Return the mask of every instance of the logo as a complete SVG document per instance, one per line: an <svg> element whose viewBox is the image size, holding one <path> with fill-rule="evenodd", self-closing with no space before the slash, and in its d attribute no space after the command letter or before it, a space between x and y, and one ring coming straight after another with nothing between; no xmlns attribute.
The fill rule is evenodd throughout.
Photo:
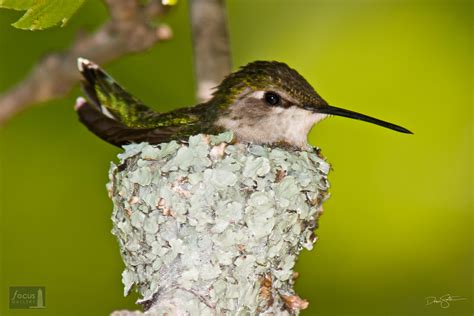
<svg viewBox="0 0 474 316"><path fill-rule="evenodd" d="M45 287L34 287L31 286L27 287L9 287L9 309L32 309L45 308Z"/></svg>

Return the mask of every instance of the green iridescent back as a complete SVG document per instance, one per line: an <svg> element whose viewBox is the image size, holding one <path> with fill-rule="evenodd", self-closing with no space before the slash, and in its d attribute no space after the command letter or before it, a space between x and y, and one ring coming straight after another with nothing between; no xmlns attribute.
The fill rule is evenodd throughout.
<svg viewBox="0 0 474 316"><path fill-rule="evenodd" d="M181 108L165 113L160 113L145 105L138 99L130 94L99 68L94 70L94 82L93 87L97 96L98 103L103 106L119 121L128 127L139 128L160 128L164 127L173 129L174 138L186 137L198 133L214 133L222 131L212 124L219 118L245 89L258 90L269 90L276 89L285 91L286 93L302 103L314 104L325 103L308 82L296 71L283 63L272 61L256 61L242 67L237 71L227 76L217 88L212 97L208 102L191 107Z"/></svg>

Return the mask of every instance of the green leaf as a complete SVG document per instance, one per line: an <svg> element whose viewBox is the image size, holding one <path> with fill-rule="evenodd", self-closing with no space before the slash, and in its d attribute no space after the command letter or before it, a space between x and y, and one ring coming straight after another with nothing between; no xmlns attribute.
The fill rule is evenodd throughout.
<svg viewBox="0 0 474 316"><path fill-rule="evenodd" d="M70 18L79 8L85 0L0 0L0 8L4 8L23 11L26 10L26 13L16 22L12 25L17 28L28 30L39 30L51 27L60 24L64 26Z"/></svg>
<svg viewBox="0 0 474 316"><path fill-rule="evenodd" d="M27 10L35 4L35 0L0 0L0 7L17 10Z"/></svg>

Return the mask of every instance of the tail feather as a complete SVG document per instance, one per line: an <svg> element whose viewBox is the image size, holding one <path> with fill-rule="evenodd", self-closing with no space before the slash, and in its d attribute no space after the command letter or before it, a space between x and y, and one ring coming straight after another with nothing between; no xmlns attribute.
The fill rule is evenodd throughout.
<svg viewBox="0 0 474 316"><path fill-rule="evenodd" d="M157 129L153 128L135 128L127 126L122 123L107 116L94 106L92 105L82 98L77 99L75 109L78 112L79 119L89 130L102 139L118 147L131 143L149 142L151 144L157 144L169 141L170 139L176 131L172 128L161 128Z"/></svg>
<svg viewBox="0 0 474 316"><path fill-rule="evenodd" d="M124 89L111 77L96 64L84 58L78 58L78 67L84 78L81 84L84 91L90 103L111 119L119 121L125 125L131 127L152 127L152 121L143 120L143 116L149 118L158 114Z"/></svg>

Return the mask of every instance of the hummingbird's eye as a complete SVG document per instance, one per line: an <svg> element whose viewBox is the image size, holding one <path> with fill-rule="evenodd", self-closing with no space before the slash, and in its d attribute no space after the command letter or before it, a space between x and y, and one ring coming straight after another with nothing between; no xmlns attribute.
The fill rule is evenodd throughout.
<svg viewBox="0 0 474 316"><path fill-rule="evenodd" d="M278 104L280 101L280 97L277 93L273 92L266 92L264 96L265 100L268 104L273 106Z"/></svg>

